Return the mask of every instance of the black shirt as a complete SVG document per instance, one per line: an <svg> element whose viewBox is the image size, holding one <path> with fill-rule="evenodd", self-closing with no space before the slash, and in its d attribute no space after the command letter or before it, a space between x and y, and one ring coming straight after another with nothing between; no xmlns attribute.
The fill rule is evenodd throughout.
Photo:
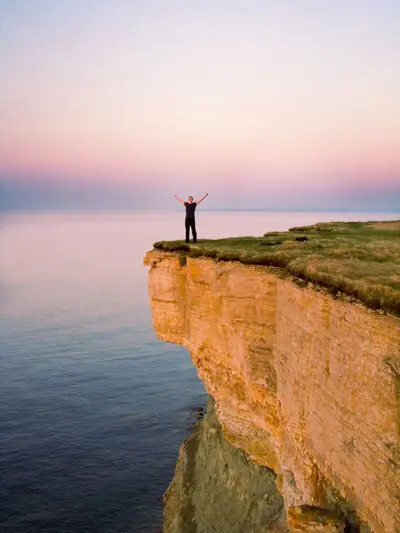
<svg viewBox="0 0 400 533"><path fill-rule="evenodd" d="M196 202L188 203L190 202L186 202L184 203L186 210L186 219L194 219L195 216Z"/></svg>

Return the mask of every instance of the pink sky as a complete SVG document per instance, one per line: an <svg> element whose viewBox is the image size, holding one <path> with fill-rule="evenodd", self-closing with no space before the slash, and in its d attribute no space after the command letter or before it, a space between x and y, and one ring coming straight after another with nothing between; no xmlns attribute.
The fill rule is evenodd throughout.
<svg viewBox="0 0 400 533"><path fill-rule="evenodd" d="M400 88L399 3L392 1L319 2L308 0L295 7L292 2L231 1L190 3L181 1L113 2L107 0L57 3L39 0L30 6L21 0L0 7L2 26L0 37L2 84L0 100L0 173L7 178L70 180L94 184L171 184L188 183L199 190L234 185L239 193L247 184L253 188L304 186L396 187L400 182Z"/></svg>

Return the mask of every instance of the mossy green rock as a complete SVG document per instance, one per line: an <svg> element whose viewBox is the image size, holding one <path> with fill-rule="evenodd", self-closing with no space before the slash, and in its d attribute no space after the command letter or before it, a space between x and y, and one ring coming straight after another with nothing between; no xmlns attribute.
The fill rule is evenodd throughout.
<svg viewBox="0 0 400 533"><path fill-rule="evenodd" d="M204 419L197 424L193 432L186 440L181 447L174 478L165 495L164 526L164 533L241 533L245 532L264 533L269 530L279 531L281 523L285 515L283 498L277 489L273 472L250 461L245 453L233 447L224 439L220 425L216 417L213 400L210 399Z"/></svg>

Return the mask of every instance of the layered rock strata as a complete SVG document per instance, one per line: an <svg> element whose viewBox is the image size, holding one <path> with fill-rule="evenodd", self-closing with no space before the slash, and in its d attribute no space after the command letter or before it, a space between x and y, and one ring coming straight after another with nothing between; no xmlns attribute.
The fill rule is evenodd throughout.
<svg viewBox="0 0 400 533"><path fill-rule="evenodd" d="M292 531L302 531L298 516L310 519L304 510L316 508L333 509L347 521L348 529L388 533L400 531L400 451L399 438L400 416L400 319L372 312L357 304L336 300L327 294L280 277L272 269L153 251L146 254L145 263L150 266L149 290L155 330L161 339L184 345L188 350L208 393L215 398L217 415L225 437L231 444L247 453L251 460L276 472L278 486L285 500L289 525Z"/></svg>

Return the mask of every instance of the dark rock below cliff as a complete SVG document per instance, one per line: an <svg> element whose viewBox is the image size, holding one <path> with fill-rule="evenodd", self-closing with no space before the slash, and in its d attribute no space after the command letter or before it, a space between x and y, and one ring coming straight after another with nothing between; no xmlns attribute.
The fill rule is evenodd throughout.
<svg viewBox="0 0 400 533"><path fill-rule="evenodd" d="M164 533L231 533L279 531L285 514L283 499L276 487L274 473L268 469L251 462L245 453L229 444L224 438L214 410L214 401L210 399L207 408L207 412L203 420L197 424L193 432L186 440L181 447L174 478L165 495Z"/></svg>

